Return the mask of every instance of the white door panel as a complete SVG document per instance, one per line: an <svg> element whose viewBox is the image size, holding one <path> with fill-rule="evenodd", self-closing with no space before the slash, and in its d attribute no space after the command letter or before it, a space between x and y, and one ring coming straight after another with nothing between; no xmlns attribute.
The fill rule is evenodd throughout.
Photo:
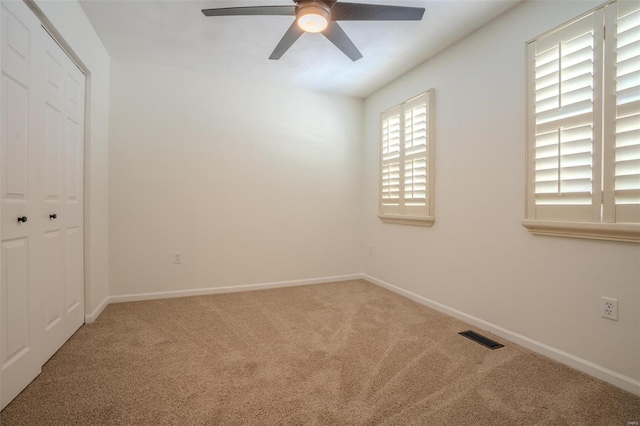
<svg viewBox="0 0 640 426"><path fill-rule="evenodd" d="M43 363L51 357L84 322L82 235L82 159L84 112L84 76L50 35L42 28L41 34L46 53L46 82L44 86L46 105L49 112L49 130L45 144L47 153L45 157L46 166L45 193L43 200L46 232L57 237L55 245L47 253L52 256L51 265L56 264L59 259L61 276L49 277L51 294L55 294L58 316L54 322L48 322L44 329Z"/></svg>
<svg viewBox="0 0 640 426"><path fill-rule="evenodd" d="M4 407L13 398L39 374L42 363L41 352L42 332L40 327L44 271L42 264L44 246L40 238L42 227L41 213L38 202L41 191L40 185L42 174L40 168L43 126L42 80L40 74L42 59L39 33L41 24L22 2L2 2L1 17L2 39L2 96L0 144L2 161L1 192L2 224L1 232L2 260L0 318L1 376L0 407ZM19 222L17 218L23 218L27 221Z"/></svg>

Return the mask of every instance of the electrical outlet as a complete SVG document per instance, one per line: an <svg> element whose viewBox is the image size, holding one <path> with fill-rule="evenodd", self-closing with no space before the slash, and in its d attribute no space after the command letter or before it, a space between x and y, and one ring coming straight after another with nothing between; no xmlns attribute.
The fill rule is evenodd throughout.
<svg viewBox="0 0 640 426"><path fill-rule="evenodd" d="M371 246L369 246L369 255L373 255L374 254L373 247Z"/></svg>
<svg viewBox="0 0 640 426"><path fill-rule="evenodd" d="M618 319L618 301L619 300L605 297L602 297L601 316L605 318L611 319L617 321Z"/></svg>
<svg viewBox="0 0 640 426"><path fill-rule="evenodd" d="M174 264L181 264L182 262L182 253L180 252L174 252Z"/></svg>

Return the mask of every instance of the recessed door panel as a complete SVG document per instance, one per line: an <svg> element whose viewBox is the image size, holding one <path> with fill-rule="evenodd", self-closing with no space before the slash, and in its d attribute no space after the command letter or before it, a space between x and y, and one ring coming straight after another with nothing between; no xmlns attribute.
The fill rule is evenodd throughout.
<svg viewBox="0 0 640 426"><path fill-rule="evenodd" d="M50 85L49 90L61 96L63 88L62 81L63 73L64 71L59 61L53 56L51 52L47 52L47 83Z"/></svg>
<svg viewBox="0 0 640 426"><path fill-rule="evenodd" d="M67 143L67 200L68 203L78 203L80 196L80 189L82 185L80 179L82 172L80 168L82 147L82 136L80 130L80 125L71 118L69 118L67 125L68 136Z"/></svg>
<svg viewBox="0 0 640 426"><path fill-rule="evenodd" d="M67 74L67 86L68 90L67 95L67 99L69 102L69 115L77 122L83 114L81 107L81 100L80 98L83 91L81 86L83 86L85 81L81 84L78 77L84 77L74 70L70 70L73 71Z"/></svg>
<svg viewBox="0 0 640 426"><path fill-rule="evenodd" d="M78 228L68 228L66 231L66 286L65 297L66 295L65 305L68 314L79 306L81 297L83 293L83 275L81 233Z"/></svg>
<svg viewBox="0 0 640 426"><path fill-rule="evenodd" d="M2 143L2 200L26 200L28 192L29 170L28 166L29 152L29 89L9 76L2 73L2 130L3 134Z"/></svg>
<svg viewBox="0 0 640 426"><path fill-rule="evenodd" d="M33 29L30 22L22 14L12 6L7 6L2 8L1 14L2 44L2 68L3 72L14 77L18 81L28 87L29 83L32 42L32 35Z"/></svg>
<svg viewBox="0 0 640 426"><path fill-rule="evenodd" d="M63 281L62 248L62 241L59 230L45 233L45 251L47 299L46 308L46 322L47 320L46 330L49 330L62 320L64 293Z"/></svg>
<svg viewBox="0 0 640 426"><path fill-rule="evenodd" d="M20 358L24 353L30 349L29 334L30 313L29 286L29 247L27 238L21 238L2 242L2 260L3 264L2 275L2 341L0 345L2 351L1 364L3 370L10 366L15 360Z"/></svg>
<svg viewBox="0 0 640 426"><path fill-rule="evenodd" d="M30 33L28 28L18 19L11 14L8 14L7 19L7 30L6 41L7 45L19 58L13 59L27 64L29 56L29 43Z"/></svg>
<svg viewBox="0 0 640 426"><path fill-rule="evenodd" d="M45 197L47 202L60 201L61 185L60 172L61 167L60 160L62 125L61 112L50 104L46 104L46 121L45 146L46 154L44 158L46 163L44 168L45 172Z"/></svg>

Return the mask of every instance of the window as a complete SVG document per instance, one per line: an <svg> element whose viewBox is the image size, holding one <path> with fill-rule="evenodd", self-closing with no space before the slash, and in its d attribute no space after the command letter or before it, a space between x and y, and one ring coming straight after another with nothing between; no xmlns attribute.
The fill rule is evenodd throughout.
<svg viewBox="0 0 640 426"><path fill-rule="evenodd" d="M432 89L386 111L381 114L380 157L380 219L385 222L426 226L432 226L434 221L434 179L435 175L434 164L434 91Z"/></svg>
<svg viewBox="0 0 640 426"><path fill-rule="evenodd" d="M640 2L620 1L601 6L583 16L528 43L527 48L527 199L525 225L532 233L640 242Z"/></svg>

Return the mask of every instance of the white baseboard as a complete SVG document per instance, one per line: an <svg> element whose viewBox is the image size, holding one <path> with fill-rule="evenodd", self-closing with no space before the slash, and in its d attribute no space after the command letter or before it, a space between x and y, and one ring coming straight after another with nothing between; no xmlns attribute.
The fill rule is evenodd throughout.
<svg viewBox="0 0 640 426"><path fill-rule="evenodd" d="M96 308L94 311L89 314L85 314L85 324L89 324L96 320L98 317L111 301L110 302L110 297L106 297Z"/></svg>
<svg viewBox="0 0 640 426"><path fill-rule="evenodd" d="M352 274L346 275L278 282L231 286L194 289L136 294L118 295L110 296L110 303L115 303L159 299L206 295L228 293L249 291L316 284L361 279L363 274Z"/></svg>
<svg viewBox="0 0 640 426"><path fill-rule="evenodd" d="M317 278L287 281L244 285L219 287L206 288L183 290L158 292L118 295L113 295L108 297L91 313L85 316L85 323L89 324L95 320L105 308L108 304L115 303L161 299L205 295L239 292L269 289L285 287L308 285L351 280L362 279L363 275L359 273L346 275Z"/></svg>
<svg viewBox="0 0 640 426"><path fill-rule="evenodd" d="M563 351L504 328L475 317L401 288L363 273L362 278L433 309L495 334L503 338L561 363L571 367L616 386L632 393L640 396L640 381L634 379Z"/></svg>

